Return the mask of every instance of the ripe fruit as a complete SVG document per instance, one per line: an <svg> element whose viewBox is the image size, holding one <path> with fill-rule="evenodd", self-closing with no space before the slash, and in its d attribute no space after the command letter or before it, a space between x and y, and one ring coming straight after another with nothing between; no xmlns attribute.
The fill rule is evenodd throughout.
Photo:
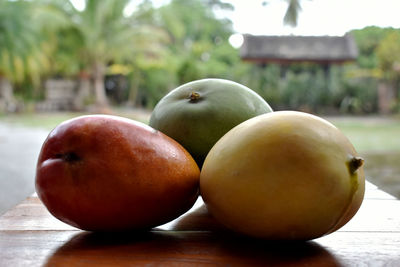
<svg viewBox="0 0 400 267"><path fill-rule="evenodd" d="M259 116L242 123L230 131L217 142L206 158L200 176L200 192L210 212L223 224L233 230L252 236L269 239L288 240L309 240L333 232L349 221L359 208L363 200L365 179L362 167L363 160L359 157L349 140L334 126L325 120L309 114L292 111L280 111Z"/></svg>
<svg viewBox="0 0 400 267"><path fill-rule="evenodd" d="M94 115L80 117L66 121L55 128L44 142L38 160L36 176L36 189L39 197L50 212L61 221L84 230L101 231L112 231L145 229L165 223L181 215L193 205L198 195L199 170L194 160L184 148L172 139L144 124L115 116Z"/></svg>
<svg viewBox="0 0 400 267"><path fill-rule="evenodd" d="M177 141L186 148L200 166L202 165L207 154L213 145L228 131L238 124L252 117L272 111L269 105L260 96L250 89L240 84L231 81L220 79L204 79L187 83L175 89L161 99L154 109L150 119L150 126L163 132Z"/></svg>

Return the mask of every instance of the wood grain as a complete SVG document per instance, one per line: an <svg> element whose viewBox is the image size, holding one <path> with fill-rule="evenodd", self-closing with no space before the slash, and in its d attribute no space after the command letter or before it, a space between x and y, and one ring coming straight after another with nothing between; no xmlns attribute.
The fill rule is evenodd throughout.
<svg viewBox="0 0 400 267"><path fill-rule="evenodd" d="M270 242L248 238L231 233L218 224L208 213L200 198L191 210L176 220L145 233L101 234L81 231L59 221L49 214L36 196L30 197L0 217L0 266L139 266L143 265L158 266L400 266L400 201L368 183L366 196L361 209L351 221L337 232L308 242Z"/></svg>

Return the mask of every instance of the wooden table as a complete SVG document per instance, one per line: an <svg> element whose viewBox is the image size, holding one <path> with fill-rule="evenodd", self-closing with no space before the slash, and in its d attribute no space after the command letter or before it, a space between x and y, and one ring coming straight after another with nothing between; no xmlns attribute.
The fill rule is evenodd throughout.
<svg viewBox="0 0 400 267"><path fill-rule="evenodd" d="M200 198L189 212L172 222L142 234L105 235L81 231L59 221L50 215L37 197L33 195L0 217L0 266L89 266L93 265L106 266L144 265L155 266L280 266L400 266L400 201L369 183L368 183L365 199L360 210L354 218L340 230L327 236L307 242L289 243L268 242L241 237L225 231L208 215Z"/></svg>

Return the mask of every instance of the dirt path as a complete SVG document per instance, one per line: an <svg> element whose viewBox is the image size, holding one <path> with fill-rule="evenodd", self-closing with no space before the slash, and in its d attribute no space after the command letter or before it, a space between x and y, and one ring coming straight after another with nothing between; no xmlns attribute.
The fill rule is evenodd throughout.
<svg viewBox="0 0 400 267"><path fill-rule="evenodd" d="M48 131L39 129L32 129L5 123L0 123L0 214L1 214L21 201L34 192L34 181L36 161L42 144L48 133Z"/></svg>

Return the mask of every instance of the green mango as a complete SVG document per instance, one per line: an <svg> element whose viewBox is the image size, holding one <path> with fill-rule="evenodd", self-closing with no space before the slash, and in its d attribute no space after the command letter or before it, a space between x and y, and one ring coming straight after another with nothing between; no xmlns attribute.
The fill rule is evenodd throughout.
<svg viewBox="0 0 400 267"><path fill-rule="evenodd" d="M160 131L179 142L192 156L196 161L200 168L206 156L215 143L226 133L231 129L242 122L251 118L265 113L272 112L272 109L266 101L254 91L243 85L229 80L219 79L201 79L184 84L171 91L158 102L151 115L150 122L150 126Z"/></svg>

